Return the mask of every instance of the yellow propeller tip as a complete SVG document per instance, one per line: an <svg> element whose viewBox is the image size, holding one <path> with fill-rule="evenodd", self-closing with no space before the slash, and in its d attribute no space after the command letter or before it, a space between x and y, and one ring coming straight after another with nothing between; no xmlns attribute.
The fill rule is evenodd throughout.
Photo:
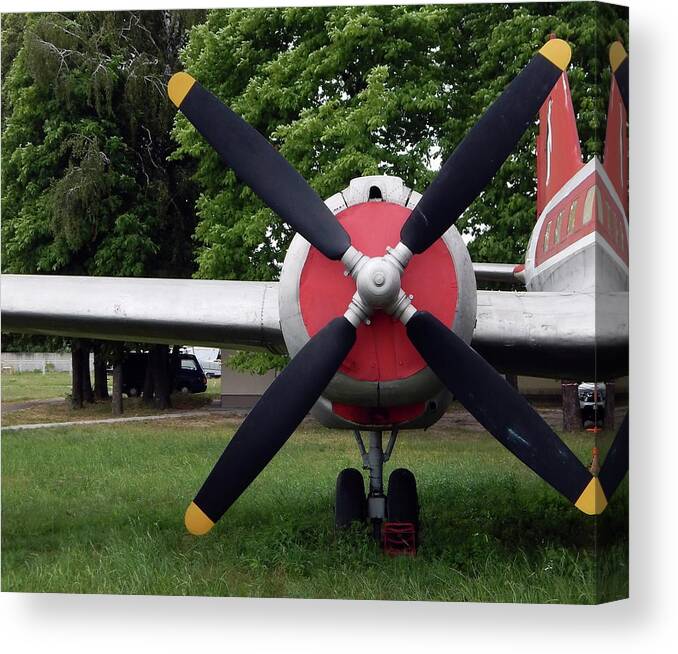
<svg viewBox="0 0 678 654"><path fill-rule="evenodd" d="M574 505L581 511L589 515L597 515L603 512L607 505L607 500L598 477L593 477L588 484Z"/></svg>
<svg viewBox="0 0 678 654"><path fill-rule="evenodd" d="M192 535L199 536L206 534L211 530L215 523L193 502L191 502L186 511L184 520L186 528Z"/></svg>
<svg viewBox="0 0 678 654"><path fill-rule="evenodd" d="M168 83L168 94L172 102L179 108L195 82L195 80L192 76L185 72L176 72L170 79Z"/></svg>
<svg viewBox="0 0 678 654"><path fill-rule="evenodd" d="M614 73L628 56L626 51L624 47L620 41L616 41L610 46L609 53L609 59L611 68L613 73Z"/></svg>
<svg viewBox="0 0 678 654"><path fill-rule="evenodd" d="M555 38L557 39L550 39L538 52L560 69L564 71L567 67L571 59L571 48L564 40Z"/></svg>

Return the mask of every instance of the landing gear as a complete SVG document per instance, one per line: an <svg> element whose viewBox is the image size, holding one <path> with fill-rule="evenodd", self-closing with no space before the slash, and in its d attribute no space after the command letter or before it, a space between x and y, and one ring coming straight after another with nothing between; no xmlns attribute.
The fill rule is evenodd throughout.
<svg viewBox="0 0 678 654"><path fill-rule="evenodd" d="M337 477L335 515L335 525L339 530L357 522L369 521L373 537L390 553L415 553L419 521L419 509L416 482L413 474L408 470L401 468L394 470L389 477L388 494L384 494L383 477L383 464L389 460L397 439L397 430L392 430L386 449L382 448L382 431L368 431L368 444L367 449L359 430L354 430L355 438L361 454L364 469L369 471L369 485L366 499L362 475L358 470L351 468L343 470ZM405 546L392 548L394 541Z"/></svg>
<svg viewBox="0 0 678 654"><path fill-rule="evenodd" d="M364 523L367 512L367 505L362 474L356 468L348 468L341 471L337 477L336 488L335 519L335 528L340 529L345 529L356 523Z"/></svg>
<svg viewBox="0 0 678 654"><path fill-rule="evenodd" d="M419 523L419 510L418 497L415 478L412 472L403 468L398 468L390 474L388 487L387 504L386 508L389 521L393 522L412 523L417 527Z"/></svg>

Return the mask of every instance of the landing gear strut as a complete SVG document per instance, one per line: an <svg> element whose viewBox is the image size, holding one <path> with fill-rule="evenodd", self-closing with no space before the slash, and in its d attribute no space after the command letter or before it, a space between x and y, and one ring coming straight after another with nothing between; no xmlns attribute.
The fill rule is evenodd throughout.
<svg viewBox="0 0 678 654"><path fill-rule="evenodd" d="M341 472L337 480L337 489L335 515L336 528L344 528L353 523L369 520L373 538L384 546L385 551L390 554L401 553L414 553L416 549L419 519L418 500L415 477L410 471L402 468L394 470L389 477L388 496L384 493L383 474L383 464L389 460L396 442L398 432L395 428L391 433L385 451L383 447L383 431L371 431L367 433L367 449L359 431L355 429L354 434L363 462L363 469L369 471L369 481L367 499L365 496L362 476L357 469L346 469Z"/></svg>
<svg viewBox="0 0 678 654"><path fill-rule="evenodd" d="M358 430L353 431L363 462L363 469L369 471L369 487L367 497L367 517L371 524L373 536L377 541L381 541L381 530L382 524L386 518L386 498L383 485L383 464L389 460L397 438L398 430L394 429L391 433L385 452L382 446L382 431L368 431L368 447L367 451L361 435Z"/></svg>

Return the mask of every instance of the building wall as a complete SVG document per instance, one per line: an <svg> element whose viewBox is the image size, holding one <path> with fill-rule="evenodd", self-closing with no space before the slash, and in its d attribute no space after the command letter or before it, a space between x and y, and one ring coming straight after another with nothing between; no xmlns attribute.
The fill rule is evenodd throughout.
<svg viewBox="0 0 678 654"><path fill-rule="evenodd" d="M251 408L265 391L275 378L275 373L271 372L261 375L236 371L229 367L227 362L232 353L227 350L221 350L222 363L221 370L221 408Z"/></svg>
<svg viewBox="0 0 678 654"><path fill-rule="evenodd" d="M70 353L42 353L38 352L26 353L12 353L2 352L0 356L1 367L4 373L25 372L31 372L35 371L44 372L52 371L67 372L72 372L72 358ZM93 370L93 354L90 353L90 369Z"/></svg>

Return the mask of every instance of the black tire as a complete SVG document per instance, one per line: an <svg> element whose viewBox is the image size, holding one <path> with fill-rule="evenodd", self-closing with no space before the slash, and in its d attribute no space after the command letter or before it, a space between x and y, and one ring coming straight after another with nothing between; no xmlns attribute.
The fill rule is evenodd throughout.
<svg viewBox="0 0 678 654"><path fill-rule="evenodd" d="M336 488L335 515L335 528L344 529L355 523L364 523L367 515L367 503L365 493L363 476L356 468L348 468L341 471L337 477Z"/></svg>
<svg viewBox="0 0 678 654"><path fill-rule="evenodd" d="M128 397L131 398L140 396L140 394L138 390L135 386L131 386L133 387L130 387L127 393Z"/></svg>
<svg viewBox="0 0 678 654"><path fill-rule="evenodd" d="M418 497L415 478L412 472L404 468L400 468L393 471L389 477L387 498L386 503L386 511L388 522L409 522L413 523L418 534L419 520L419 508Z"/></svg>

